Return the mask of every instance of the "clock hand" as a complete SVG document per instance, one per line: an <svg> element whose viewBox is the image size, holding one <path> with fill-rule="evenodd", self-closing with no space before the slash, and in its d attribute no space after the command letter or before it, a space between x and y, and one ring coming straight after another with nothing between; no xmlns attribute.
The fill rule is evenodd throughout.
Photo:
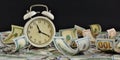
<svg viewBox="0 0 120 60"><path fill-rule="evenodd" d="M49 37L51 37L49 35L43 32L40 32L43 34Z"/></svg>
<svg viewBox="0 0 120 60"><path fill-rule="evenodd" d="M51 37L49 35L45 33L40 30L37 24L35 25L37 25L38 33L41 33L49 37Z"/></svg>
<svg viewBox="0 0 120 60"><path fill-rule="evenodd" d="M41 33L41 31L38 26L37 24L36 24L38 31L38 33Z"/></svg>

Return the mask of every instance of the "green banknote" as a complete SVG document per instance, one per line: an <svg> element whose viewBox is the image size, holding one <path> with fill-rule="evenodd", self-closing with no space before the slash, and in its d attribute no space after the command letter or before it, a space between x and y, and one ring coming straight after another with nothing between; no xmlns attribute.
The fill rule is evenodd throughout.
<svg viewBox="0 0 120 60"><path fill-rule="evenodd" d="M14 38L13 40L15 44L15 51L19 51L17 50L27 47L28 43L28 41L25 36L26 35L22 35L22 36Z"/></svg>
<svg viewBox="0 0 120 60"><path fill-rule="evenodd" d="M18 26L14 25L12 25L12 31L3 41L4 44L7 44L14 43L13 40L15 37L18 37L22 35L23 33L23 27Z"/></svg>
<svg viewBox="0 0 120 60"><path fill-rule="evenodd" d="M95 38L100 32L101 34L102 29L100 24L91 24L90 27L92 33Z"/></svg>
<svg viewBox="0 0 120 60"><path fill-rule="evenodd" d="M75 41L80 52L82 52L88 50L90 47L90 41L89 37L83 37L85 38L80 38L76 40Z"/></svg>
<svg viewBox="0 0 120 60"><path fill-rule="evenodd" d="M78 53L78 49L73 49L65 42L64 37L54 37L54 41L53 41L56 48L56 49L64 55L70 56L74 55Z"/></svg>

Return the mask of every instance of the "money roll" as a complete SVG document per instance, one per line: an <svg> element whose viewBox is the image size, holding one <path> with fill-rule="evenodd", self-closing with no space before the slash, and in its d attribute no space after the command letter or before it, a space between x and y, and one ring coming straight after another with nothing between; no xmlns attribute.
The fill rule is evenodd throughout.
<svg viewBox="0 0 120 60"><path fill-rule="evenodd" d="M5 46L5 48L3 48L3 52L6 53L14 53L20 50L21 49L23 49L27 47L28 46L28 42L25 36L26 35L22 35L22 36L14 38L13 40L14 44L10 44Z"/></svg>
<svg viewBox="0 0 120 60"><path fill-rule="evenodd" d="M116 38L116 42L114 50L115 52L120 53L120 36L119 34Z"/></svg>
<svg viewBox="0 0 120 60"><path fill-rule="evenodd" d="M28 45L28 42L25 36L26 35L22 35L22 36L15 38L13 40L15 44L15 51L19 51L17 50L24 48Z"/></svg>
<svg viewBox="0 0 120 60"><path fill-rule="evenodd" d="M100 24L91 24L90 27L93 37L96 38L96 37L100 32L101 34L102 29Z"/></svg>

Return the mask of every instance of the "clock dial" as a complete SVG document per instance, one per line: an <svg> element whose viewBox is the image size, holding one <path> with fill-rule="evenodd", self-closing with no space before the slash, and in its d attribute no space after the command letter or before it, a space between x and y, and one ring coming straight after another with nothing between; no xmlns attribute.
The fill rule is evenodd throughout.
<svg viewBox="0 0 120 60"><path fill-rule="evenodd" d="M28 22L28 24L26 24L25 30L25 34L26 34L28 39L31 44L37 47L42 47L47 45L51 42L53 37L55 33L55 29L53 24L49 19L42 17L39 17L35 18Z"/></svg>

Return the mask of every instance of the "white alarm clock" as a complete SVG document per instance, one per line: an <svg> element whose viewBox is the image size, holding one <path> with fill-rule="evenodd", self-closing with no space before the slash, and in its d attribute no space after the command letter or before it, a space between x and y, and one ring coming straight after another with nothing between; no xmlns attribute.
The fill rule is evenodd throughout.
<svg viewBox="0 0 120 60"><path fill-rule="evenodd" d="M33 5L30 7L30 11L26 14L25 14L23 18L25 19L23 20L29 19L27 18L32 18L25 24L24 29L24 33L26 37L30 44L36 47L45 47L51 43L55 34L56 30L55 31L55 27L52 21L50 21L54 19L53 13L52 15L48 10L48 7L45 5L39 4L35 4L37 5ZM46 11L42 11L41 14L44 16L38 16L32 17L35 15L41 12L32 11L33 6L34 7L45 7L46 9Z"/></svg>

